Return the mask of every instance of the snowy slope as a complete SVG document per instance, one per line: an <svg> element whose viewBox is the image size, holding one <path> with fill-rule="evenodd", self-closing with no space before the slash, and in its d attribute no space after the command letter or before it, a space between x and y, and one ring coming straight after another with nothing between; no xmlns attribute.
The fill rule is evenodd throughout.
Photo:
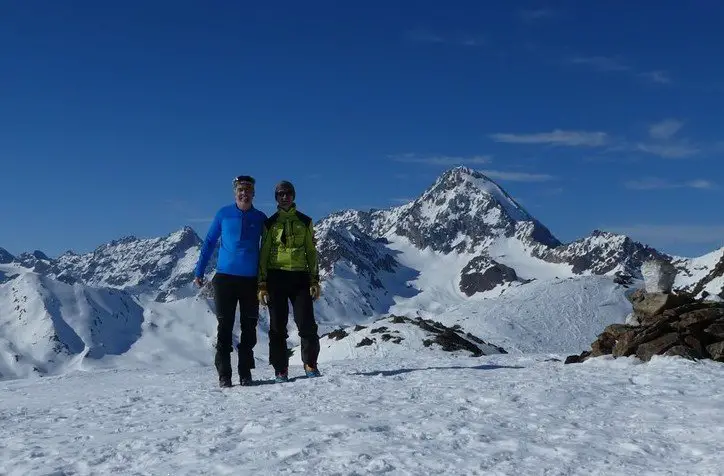
<svg viewBox="0 0 724 476"><path fill-rule="evenodd" d="M627 314L631 311L631 305L625 296L630 290L616 284L606 277L598 276L586 276L577 278L538 280L523 286L513 287L496 299L470 300L440 311L432 294L428 295L430 305L421 299L414 303L403 303L390 309L397 314L409 315L418 314L425 318L432 317L448 326L458 325L491 343L502 347L509 352L542 352L573 353L588 349L591 343L606 326L613 323L623 323ZM432 310L425 311L426 306Z"/></svg>
<svg viewBox="0 0 724 476"><path fill-rule="evenodd" d="M69 285L32 272L21 272L0 285L0 374L5 378L29 375L33 373L50 374L61 372L78 365L83 358L100 359L107 355L119 355L127 352L142 333L143 309L130 295L118 290L92 288L82 285Z"/></svg>
<svg viewBox="0 0 724 476"><path fill-rule="evenodd" d="M686 258L676 257L672 262L677 269L677 274L675 283L675 287L689 291L699 295L704 291L710 295L718 296L719 298L724 299L724 247L697 258Z"/></svg>
<svg viewBox="0 0 724 476"><path fill-rule="evenodd" d="M547 352L571 354L586 350L606 326L613 323L625 323L625 317L632 309L625 295L635 288L625 288L602 276L588 276L576 278L541 280L522 286L512 287L496 298L450 301L451 289L429 287L412 299L402 300L390 309L391 314L415 318L419 317L436 321L449 327L457 326L492 345L500 347L510 353L534 353ZM356 347L360 340L370 336L368 331L353 334L353 326L342 326L354 338L346 340L325 339L320 355L320 361L342 360L375 354L394 355L420 351L426 336L417 335L420 331L411 325L393 335L405 338L400 345L376 339L374 345L364 348ZM383 326L393 328L385 318L384 322L362 321L371 328Z"/></svg>
<svg viewBox="0 0 724 476"><path fill-rule="evenodd" d="M217 389L212 369L189 369L177 372L112 370L53 377L0 382L0 423L4 431L0 451L0 474L15 476L110 474L240 474L271 475L303 473L321 475L360 474L443 475L457 474L504 475L573 475L604 476L623 474L715 476L724 466L724 394L720 390L724 366L711 362L697 363L674 358L656 358L643 365L632 359L593 359L583 364L565 365L544 355L516 356L500 355L479 358L407 356L339 361L324 367L321 379L297 379L291 383ZM268 369L260 378L269 383L273 373ZM290 373L296 377L302 370L296 366Z"/></svg>

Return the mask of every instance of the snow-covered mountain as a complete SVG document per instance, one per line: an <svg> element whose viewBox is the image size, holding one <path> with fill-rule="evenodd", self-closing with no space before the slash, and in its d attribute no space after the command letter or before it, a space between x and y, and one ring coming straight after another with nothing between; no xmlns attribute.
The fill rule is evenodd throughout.
<svg viewBox="0 0 724 476"><path fill-rule="evenodd" d="M606 324L623 321L630 308L627 282L637 284L641 262L654 256L672 261L679 270L676 287L703 295L724 297L724 248L698 258L671 257L627 237L598 230L571 243L563 243L490 178L469 168L457 167L442 174L425 192L408 204L384 210L341 210L315 223L324 293L315 308L322 332L354 328L393 313L402 319L400 332L411 339L388 339L363 350L367 352L437 352L436 346L420 348L423 335L411 320L421 317L474 334L493 347L510 352L550 352L575 353L585 349ZM208 289L200 292L190 285L202 241L193 229L185 227L164 237L147 239L127 237L105 244L88 254L66 253L55 259L38 250L15 257L0 248L0 371L5 377L58 372L83 365L123 362L127 365L163 365L170 362L183 366L211 364L215 321ZM356 356L361 351L348 346L348 340L322 353L321 360ZM267 316L263 311L259 329L259 360L264 366ZM297 342L296 333L290 329L291 343Z"/></svg>
<svg viewBox="0 0 724 476"><path fill-rule="evenodd" d="M141 337L144 310L133 297L122 291L105 288L96 289L81 285L70 285L33 272L21 272L8 279L0 287L0 376L26 376L33 373L44 374L60 371L85 357L98 359L108 355L119 355L128 351L137 339Z"/></svg>
<svg viewBox="0 0 724 476"><path fill-rule="evenodd" d="M724 300L724 247L697 258L686 258L676 257L672 261L678 272L676 278L675 287L691 292L695 295L715 296Z"/></svg>
<svg viewBox="0 0 724 476"><path fill-rule="evenodd" d="M379 295L392 288L408 290L405 298L424 293L440 294L433 288L444 289L445 299L457 302L473 296L493 297L512 287L523 285L532 281L575 276L627 274L637 276L643 260L664 256L654 249L623 236L599 231L572 243L563 244L542 224L493 181L481 173L465 167L456 167L444 173L419 197L410 203L385 210L360 211L348 210L334 213L316 224L322 252L346 246L341 243L344 230L354 234L356 243L365 243L360 249L374 248L380 256L387 257L376 265L357 252L335 253L325 257L328 297L344 296L343 300L382 313L389 299ZM347 284L356 271L360 285L338 289L338 275ZM366 285L371 282L381 282L385 272L387 285L368 289ZM389 279L390 268L404 268L404 273L397 272ZM384 248L394 251L393 255L385 254ZM343 310L336 306L337 313L343 314Z"/></svg>
<svg viewBox="0 0 724 476"><path fill-rule="evenodd" d="M147 295L161 301L168 301L193 295L194 291L190 286L201 243L201 239L191 227L185 227L164 237L148 239L141 239L131 236L125 237L100 246L91 253L79 254L69 251L53 260L39 250L14 257L9 254L0 262L11 263L68 284L80 283L93 287L104 287L124 290L134 295ZM212 256L210 267L214 266L216 256Z"/></svg>

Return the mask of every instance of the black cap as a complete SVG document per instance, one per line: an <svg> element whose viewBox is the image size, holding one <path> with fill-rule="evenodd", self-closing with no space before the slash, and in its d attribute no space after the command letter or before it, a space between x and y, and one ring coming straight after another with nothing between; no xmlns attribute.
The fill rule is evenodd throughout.
<svg viewBox="0 0 724 476"><path fill-rule="evenodd" d="M238 183L248 183L255 184L255 179L252 177L248 175L242 175L235 177L232 182L234 186Z"/></svg>
<svg viewBox="0 0 724 476"><path fill-rule="evenodd" d="M295 189L292 183L288 181L284 180L282 180L276 185L275 190L275 194L281 191L289 191L291 192L293 197L295 197L296 196Z"/></svg>

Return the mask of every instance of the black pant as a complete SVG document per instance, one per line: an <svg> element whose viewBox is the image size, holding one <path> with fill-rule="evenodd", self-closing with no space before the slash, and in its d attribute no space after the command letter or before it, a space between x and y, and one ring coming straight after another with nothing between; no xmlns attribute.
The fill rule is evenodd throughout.
<svg viewBox="0 0 724 476"><path fill-rule="evenodd" d="M257 341L256 329L258 321L259 307L257 292L257 277L245 277L218 273L213 277L213 282L217 320L217 337L215 363L220 378L231 378L232 371L230 355L233 350L232 338L236 312L238 302L240 310L240 337L238 347L238 371L240 376L250 376L250 369L255 368L253 349Z"/></svg>
<svg viewBox="0 0 724 476"><path fill-rule="evenodd" d="M270 363L277 372L284 371L288 368L287 329L289 310L289 302L291 301L295 321L301 341L301 356L303 363L316 367L320 348L319 343L318 329L314 316L313 303L310 293L310 278L309 273L301 271L268 270L267 287L269 295L270 328L269 335L269 353Z"/></svg>

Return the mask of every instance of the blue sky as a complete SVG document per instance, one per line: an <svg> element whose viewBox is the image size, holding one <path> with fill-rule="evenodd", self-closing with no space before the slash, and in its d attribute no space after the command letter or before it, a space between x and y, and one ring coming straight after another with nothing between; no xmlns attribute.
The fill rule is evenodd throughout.
<svg viewBox="0 0 724 476"><path fill-rule="evenodd" d="M659 1L654 9L642 2L510 2L394 0L359 2L176 2L4 1L0 13L0 175L0 246L15 254L40 248L52 257L68 249L83 253L120 236L158 237L189 224L203 236L217 208L231 201L231 177L249 173L258 178L257 207L273 213L273 185L282 178L295 182L300 209L316 219L342 208L385 208L417 196L446 169L459 163L487 172L564 242L580 238L597 228L624 233L667 252L694 256L724 245L723 181L724 177L724 61L724 6L714 0Z"/></svg>

